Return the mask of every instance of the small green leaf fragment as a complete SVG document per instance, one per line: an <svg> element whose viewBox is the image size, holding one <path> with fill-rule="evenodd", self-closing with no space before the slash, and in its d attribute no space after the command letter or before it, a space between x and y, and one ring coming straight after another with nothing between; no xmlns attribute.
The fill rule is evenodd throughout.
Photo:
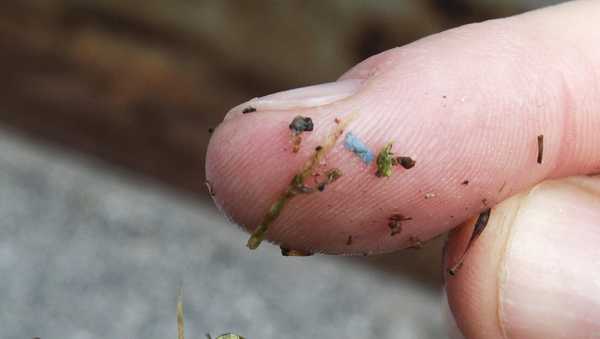
<svg viewBox="0 0 600 339"><path fill-rule="evenodd" d="M381 150L377 157L377 169L376 176L381 177L387 177L391 176L393 167L395 162L395 160L391 151L393 145L394 144L390 142Z"/></svg>

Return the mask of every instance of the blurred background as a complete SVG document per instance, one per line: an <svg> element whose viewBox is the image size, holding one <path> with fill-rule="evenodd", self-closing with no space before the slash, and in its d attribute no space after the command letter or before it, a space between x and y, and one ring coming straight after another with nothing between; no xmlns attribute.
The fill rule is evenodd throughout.
<svg viewBox="0 0 600 339"><path fill-rule="evenodd" d="M328 1L110 0L22 0L0 2L0 277L0 338L174 338L176 334L175 305L178 287L184 287L187 338L203 338L205 333L237 332L249 339L338 337L349 338L445 338L439 239L420 250L366 258L331 257L283 258L276 247L266 245L251 254L245 247L246 235L218 214L206 195L204 183L204 160L209 128L216 126L229 108L250 98L285 89L333 80L354 64L370 55L461 24L511 15L560 1L526 0Z"/></svg>

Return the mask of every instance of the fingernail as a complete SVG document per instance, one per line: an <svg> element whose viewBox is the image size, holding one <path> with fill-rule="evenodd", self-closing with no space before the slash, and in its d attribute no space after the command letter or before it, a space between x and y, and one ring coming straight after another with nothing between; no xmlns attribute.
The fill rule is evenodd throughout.
<svg viewBox="0 0 600 339"><path fill-rule="evenodd" d="M356 93L360 88L364 80L356 79L344 80L305 87L284 91L253 99L231 109L230 113L240 113L249 108L256 111L265 110L285 110L299 108L305 108L321 106L333 103L349 97Z"/></svg>
<svg viewBox="0 0 600 339"><path fill-rule="evenodd" d="M501 326L506 338L578 338L600 336L600 258L600 211L598 203L600 194L595 196L592 189L581 190L581 185L564 185L550 182L537 187L529 195L519 211L507 242L505 256L501 266L499 291L500 303L499 315Z"/></svg>

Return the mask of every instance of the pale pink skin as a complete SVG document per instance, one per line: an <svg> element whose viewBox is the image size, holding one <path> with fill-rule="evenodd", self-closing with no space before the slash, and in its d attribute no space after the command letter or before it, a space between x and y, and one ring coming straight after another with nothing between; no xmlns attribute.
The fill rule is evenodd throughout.
<svg viewBox="0 0 600 339"><path fill-rule="evenodd" d="M327 157L325 168L338 167L345 175L322 193L300 196L292 200L268 232L268 239L295 249L338 254L355 254L389 252L411 245L408 240L412 235L424 241L452 228L485 209L482 198L491 206L546 179L600 172L600 1L580 1L514 17L466 26L441 33L372 57L346 73L340 80L356 79L336 85L339 94L300 100L297 92L277 95L288 100L287 104L273 103L270 97L249 102L232 109L212 137L207 156L207 177L216 192L215 202L234 222L251 230L258 225L268 209L326 136L337 126L333 120L357 111L358 115L346 130L360 137L376 152L392 140L396 154L410 156L418 162L411 170L396 169L390 178L376 178L374 164L367 168L356 156L344 149L341 139ZM299 154L292 153L288 125L297 114L312 117L316 130L306 134ZM456 288L449 288L451 306L459 319L470 321L489 314L478 315L472 308L459 307L462 299L453 297ZM387 219L397 213L414 218L404 223L402 234L391 237ZM536 164L538 134L544 134L543 164ZM492 334L472 330L468 335L480 338L497 338ZM251 104L258 112L242 114L242 109ZM352 245L345 245L349 234L353 237ZM307 89L313 97L319 89ZM425 200L426 193L432 193L436 196ZM458 327L467 328L463 320Z"/></svg>

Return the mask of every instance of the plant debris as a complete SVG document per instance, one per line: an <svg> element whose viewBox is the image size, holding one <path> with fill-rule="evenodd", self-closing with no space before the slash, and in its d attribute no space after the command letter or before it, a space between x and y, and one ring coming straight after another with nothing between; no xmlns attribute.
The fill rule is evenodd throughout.
<svg viewBox="0 0 600 339"><path fill-rule="evenodd" d="M334 182L340 178L343 174L342 173L339 169L335 168L327 171L325 175L326 176L325 180L321 182L317 185L317 189L321 192L323 192L326 186Z"/></svg>
<svg viewBox="0 0 600 339"><path fill-rule="evenodd" d="M395 159L395 164L398 164L402 166L403 168L408 169L409 169L415 166L416 163L417 162L410 157L406 156L400 156Z"/></svg>
<svg viewBox="0 0 600 339"><path fill-rule="evenodd" d="M183 290L182 288L179 288L177 299L176 313L177 321L178 335L178 339L183 339L185 338L184 331L184 311L182 298Z"/></svg>
<svg viewBox="0 0 600 339"><path fill-rule="evenodd" d="M461 185L465 185L465 186L469 184L469 180L464 180L461 184Z"/></svg>
<svg viewBox="0 0 600 339"><path fill-rule="evenodd" d="M312 157L307 161L301 171L293 177L290 184L281 194L277 200L273 203L264 216L260 224L255 229L251 235L247 243L247 247L251 249L256 249L262 241L269 227L277 218L288 202L300 193L311 193L306 190L304 183L307 177L313 176L316 169L321 163L326 155L333 147L343 133L344 129L354 118L356 114L352 112L345 120L340 122L336 128L327 138L324 143L321 144L322 148L314 153Z"/></svg>
<svg viewBox="0 0 600 339"><path fill-rule="evenodd" d="M409 169L415 166L416 163L417 162L410 157L406 156L393 157L392 148L393 144L394 143L390 142L381 150L377 157L377 168L376 177L387 177L391 176L392 170L394 166L401 166L405 169Z"/></svg>
<svg viewBox="0 0 600 339"><path fill-rule="evenodd" d="M391 231L390 235L393 236L402 232L402 222L405 221L409 221L413 219L410 217L405 217L404 215L400 214L395 214L391 216L390 216L388 220L389 220L388 225Z"/></svg>
<svg viewBox="0 0 600 339"><path fill-rule="evenodd" d="M457 262L452 268L448 269L448 273L453 276L459 271L463 264L466 255L470 249L472 245L478 238L485 229L489 221L491 210L492 209L488 208L482 212L479 216L476 222L470 239L466 246L465 250Z"/></svg>
<svg viewBox="0 0 600 339"><path fill-rule="evenodd" d="M251 106L244 108L242 112L244 114L253 113L251 112L256 112L256 108L255 108Z"/></svg>
<svg viewBox="0 0 600 339"><path fill-rule="evenodd" d="M302 139L302 133L312 131L314 127L312 119L308 117L296 116L290 124L289 127L292 132L292 143L293 145L292 150L294 153L298 153Z"/></svg>
<svg viewBox="0 0 600 339"><path fill-rule="evenodd" d="M305 251L286 248L282 246L280 247L282 256L311 256L314 254L313 253Z"/></svg>
<svg viewBox="0 0 600 339"><path fill-rule="evenodd" d="M387 177L391 176L393 164L393 154L391 151L393 145L394 144L390 142L380 151L377 157L377 168L376 177Z"/></svg>
<svg viewBox="0 0 600 339"><path fill-rule="evenodd" d="M537 143L538 147L537 162L539 164L541 164L543 159L543 154L544 146L543 142L544 136L543 134L537 136Z"/></svg>
<svg viewBox="0 0 600 339"><path fill-rule="evenodd" d="M205 183L206 186L209 194L211 197L216 195L213 187L210 181L206 180Z"/></svg>
<svg viewBox="0 0 600 339"><path fill-rule="evenodd" d="M367 147L365 143L363 142L351 132L350 132L345 135L344 144L345 148L352 152L360 158L366 165L370 165L374 159L374 155L371 150Z"/></svg>

